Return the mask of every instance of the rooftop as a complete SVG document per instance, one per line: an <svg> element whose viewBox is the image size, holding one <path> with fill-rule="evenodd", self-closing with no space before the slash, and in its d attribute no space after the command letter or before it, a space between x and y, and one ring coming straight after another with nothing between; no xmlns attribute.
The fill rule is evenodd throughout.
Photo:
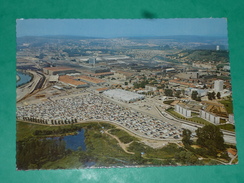
<svg viewBox="0 0 244 183"><path fill-rule="evenodd" d="M87 76L76 76L75 79L79 79L84 80L88 82L95 83L95 84L104 83L105 81L101 79L96 78Z"/></svg>
<svg viewBox="0 0 244 183"><path fill-rule="evenodd" d="M45 69L53 71L64 71L69 70L73 70L75 69L64 67L45 67L47 68L43 68Z"/></svg>
<svg viewBox="0 0 244 183"><path fill-rule="evenodd" d="M77 86L82 85L86 85L87 83L75 80L74 77L65 75L63 76L61 76L59 77L59 81L69 84L71 84Z"/></svg>

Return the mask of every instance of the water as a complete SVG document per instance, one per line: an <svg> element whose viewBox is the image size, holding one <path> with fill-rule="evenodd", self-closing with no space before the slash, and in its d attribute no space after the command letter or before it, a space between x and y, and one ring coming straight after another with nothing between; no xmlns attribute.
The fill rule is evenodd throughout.
<svg viewBox="0 0 244 183"><path fill-rule="evenodd" d="M84 129L81 129L76 135L72 135L64 136L63 135L62 140L64 140L66 145L66 149L69 149L77 151L80 146L83 151L87 150L86 149L85 139L84 132L85 132ZM53 139L58 141L60 137L56 137L52 138L45 138L48 139Z"/></svg>
<svg viewBox="0 0 244 183"><path fill-rule="evenodd" d="M84 132L85 132L83 128L80 132L79 130L77 135L73 135L65 136L63 140L66 142L66 147L67 149L76 150L79 148L77 147L81 147L81 149L85 151L86 149L85 139Z"/></svg>
<svg viewBox="0 0 244 183"><path fill-rule="evenodd" d="M18 77L19 75L19 80L17 81L16 86L18 87L31 81L32 77L31 75L25 73L19 72L17 72Z"/></svg>

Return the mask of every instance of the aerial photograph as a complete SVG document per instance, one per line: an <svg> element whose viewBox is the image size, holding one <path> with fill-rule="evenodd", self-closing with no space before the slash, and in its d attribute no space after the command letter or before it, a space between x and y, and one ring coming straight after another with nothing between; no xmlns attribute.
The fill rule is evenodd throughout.
<svg viewBox="0 0 244 183"><path fill-rule="evenodd" d="M177 19L16 19L16 170L82 169L87 168L146 167L176 166L231 165L238 163L232 93L227 24L227 18L181 18Z"/></svg>

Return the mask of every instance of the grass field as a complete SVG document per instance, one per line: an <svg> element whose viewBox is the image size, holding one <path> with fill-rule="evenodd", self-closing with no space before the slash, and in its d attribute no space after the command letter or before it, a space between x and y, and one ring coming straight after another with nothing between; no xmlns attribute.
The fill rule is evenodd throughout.
<svg viewBox="0 0 244 183"><path fill-rule="evenodd" d="M172 147L172 145L163 147L159 149L154 149L140 142L136 137L132 136L123 130L122 129L118 129L113 125L105 123L86 123L84 124L74 124L78 126L85 128L85 135L86 151L77 150L76 152L72 150L63 157L59 159L56 158L54 161L46 161L41 165L41 169L70 169L83 168L87 167L86 163L95 162L95 167L125 166L140 165L152 165L153 162L160 165L167 164L164 160L166 159L170 160L169 162L173 161L176 152L182 151L176 146ZM60 127L54 126L46 126L35 124L30 124L23 122L17 121L17 141L25 141L31 138L38 138L32 133L36 130L56 130L60 128L71 128L71 125L64 126ZM121 148L116 139L105 133L103 133L103 130L106 130L110 133L116 136L124 143L132 142L127 149L127 150L136 154L128 154ZM141 156L141 152L145 153L144 157Z"/></svg>
<svg viewBox="0 0 244 183"><path fill-rule="evenodd" d="M121 129L113 129L108 132L116 136L120 139L120 141L126 144L127 143L129 143L135 140L139 140L137 138L130 135L128 133Z"/></svg>
<svg viewBox="0 0 244 183"><path fill-rule="evenodd" d="M32 134L37 130L51 130L66 129L71 128L71 125L61 126L50 126L34 124L18 121L16 123L17 137L16 135L17 141L22 140L26 138L32 137L36 137ZM87 125L81 124L77 124L77 126L84 127Z"/></svg>
<svg viewBox="0 0 244 183"><path fill-rule="evenodd" d="M235 131L235 126L231 124L226 124L222 125L219 125L220 128L225 130L234 131Z"/></svg>
<svg viewBox="0 0 244 183"><path fill-rule="evenodd" d="M224 104L224 105L226 109L228 114L233 114L233 103L231 99L231 98L227 100L223 100L219 102L223 104Z"/></svg>

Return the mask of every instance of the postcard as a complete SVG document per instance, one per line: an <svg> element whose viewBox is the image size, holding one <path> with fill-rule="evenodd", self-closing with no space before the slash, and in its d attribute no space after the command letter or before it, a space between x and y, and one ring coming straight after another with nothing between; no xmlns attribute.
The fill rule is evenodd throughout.
<svg viewBox="0 0 244 183"><path fill-rule="evenodd" d="M232 94L227 25L227 19L223 18L184 19L17 19L16 24L16 94L16 130L16 165L18 170L102 168L121 167L176 166L209 165L230 165L238 163L235 132L235 122L233 112Z"/></svg>

